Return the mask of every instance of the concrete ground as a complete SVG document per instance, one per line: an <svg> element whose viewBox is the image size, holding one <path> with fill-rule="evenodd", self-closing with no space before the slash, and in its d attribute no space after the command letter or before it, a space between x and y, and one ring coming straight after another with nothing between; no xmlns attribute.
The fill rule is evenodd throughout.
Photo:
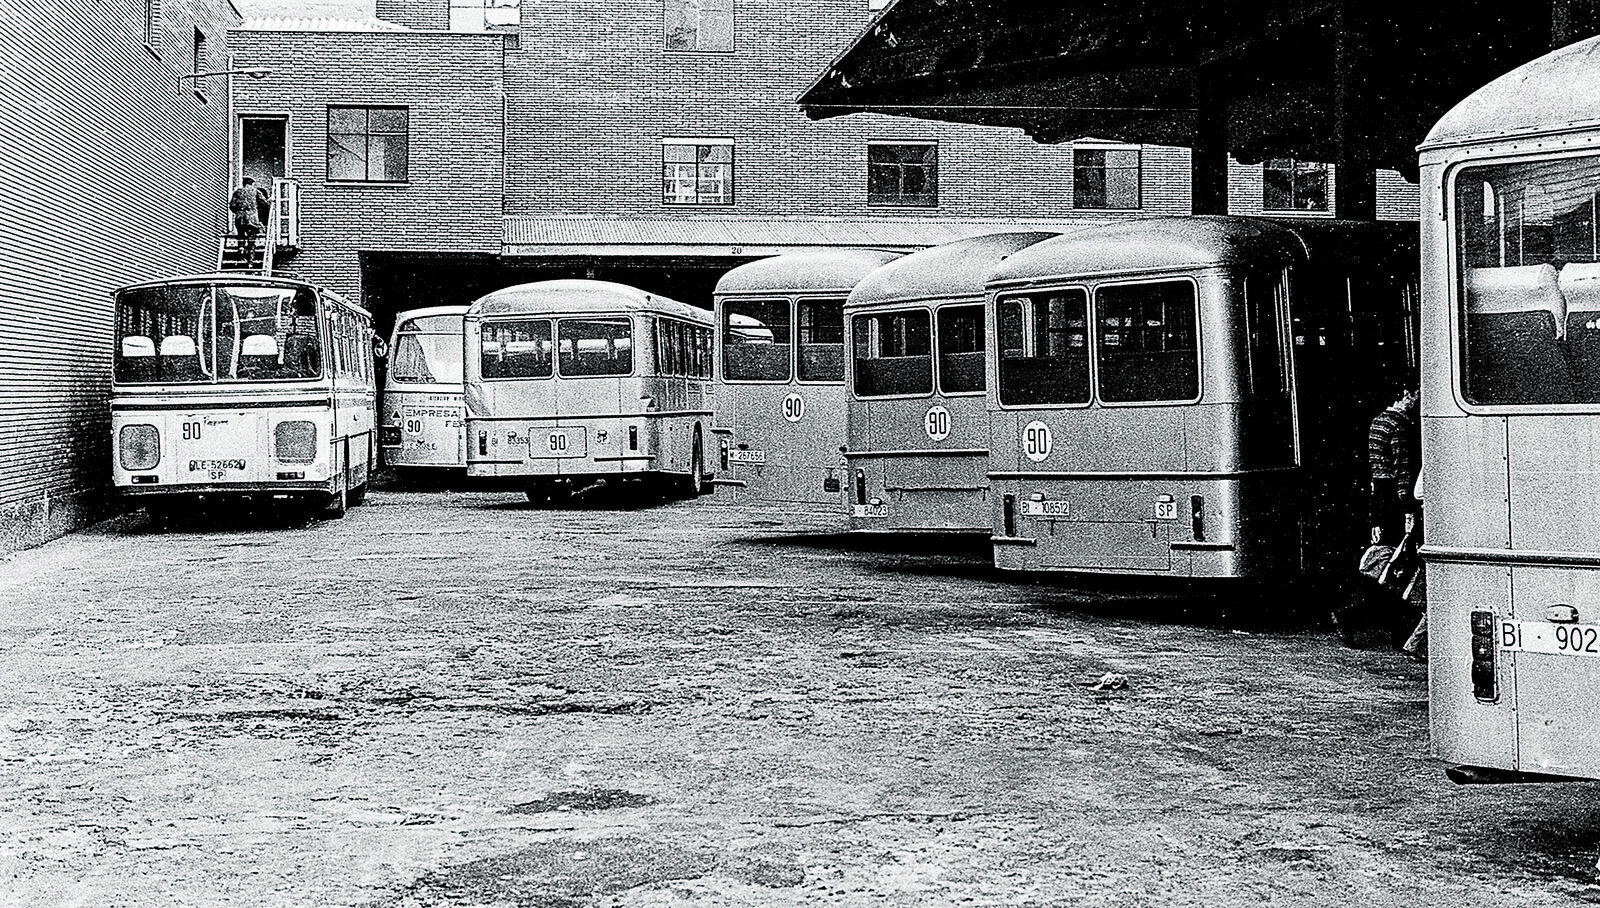
<svg viewBox="0 0 1600 908"><path fill-rule="evenodd" d="M861 552L825 518L687 501L644 508L535 509L513 494L379 491L344 520L283 527L242 519L156 531L137 513L0 562L0 904L28 905L655 906L667 905L1536 906L1600 902L1591 871L1600 843L1600 810L1594 785L1457 788L1426 755L1425 669L1387 650L1343 650L1322 630L1245 616L1258 601L1007 577L987 568L984 547L929 543Z"/></svg>

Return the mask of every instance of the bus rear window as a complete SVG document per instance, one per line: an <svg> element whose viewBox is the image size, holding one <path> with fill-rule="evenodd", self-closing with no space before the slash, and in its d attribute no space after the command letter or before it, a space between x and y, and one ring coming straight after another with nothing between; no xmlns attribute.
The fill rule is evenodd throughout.
<svg viewBox="0 0 1600 908"><path fill-rule="evenodd" d="M633 370L631 321L626 315L612 318L560 319L558 325L560 359L559 366L560 374L565 377L618 376L631 374Z"/></svg>
<svg viewBox="0 0 1600 908"><path fill-rule="evenodd" d="M390 355L389 380L396 383L436 383L457 384L462 381L462 316L440 316L414 319L402 325L393 350Z"/></svg>
<svg viewBox="0 0 1600 908"><path fill-rule="evenodd" d="M486 379L509 378L550 378L553 372L551 322L547 319L489 322L483 324L481 338L481 374Z"/></svg>
<svg viewBox="0 0 1600 908"><path fill-rule="evenodd" d="M933 362L929 313L925 310L902 311L855 316L852 323L854 358L854 390L857 397L877 397L931 394L933 387Z"/></svg>
<svg viewBox="0 0 1600 908"><path fill-rule="evenodd" d="M808 382L842 382L844 375L844 336L843 299L826 300L803 300L798 303L798 380Z"/></svg>
<svg viewBox="0 0 1600 908"><path fill-rule="evenodd" d="M1463 394L1470 403L1484 405L1600 404L1600 251L1597 195L1600 191L1600 157L1584 156L1469 168L1461 172L1454 185L1453 225L1459 262L1457 298L1464 309L1465 335L1461 338Z"/></svg>
<svg viewBox="0 0 1600 908"><path fill-rule="evenodd" d="M1194 284L1186 280L1129 285L1103 286L1096 291L1096 339L1098 355L1098 390L1101 401L1117 403L1191 401L1199 396L1196 294Z"/></svg>
<svg viewBox="0 0 1600 908"><path fill-rule="evenodd" d="M979 305L944 306L937 312L937 331L939 354L939 381L941 391L946 394L981 392L985 389L984 358L985 340L984 336L983 307Z"/></svg>
<svg viewBox="0 0 1600 908"><path fill-rule="evenodd" d="M1085 404L1090 400L1089 359L1087 336L1087 291L1067 288L1002 299L998 305L999 397L1002 404L1011 406Z"/></svg>
<svg viewBox="0 0 1600 908"><path fill-rule="evenodd" d="M727 380L786 382L790 376L790 352L791 338L789 301L779 300L730 300L723 307L723 378Z"/></svg>

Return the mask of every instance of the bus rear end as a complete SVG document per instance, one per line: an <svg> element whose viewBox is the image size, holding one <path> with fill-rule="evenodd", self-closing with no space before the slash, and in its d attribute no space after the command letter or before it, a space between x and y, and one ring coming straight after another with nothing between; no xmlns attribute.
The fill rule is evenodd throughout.
<svg viewBox="0 0 1600 908"><path fill-rule="evenodd" d="M347 461L332 440L340 436L324 366L325 332L317 291L301 284L221 277L154 283L122 289L116 296L117 339L111 401L114 487L159 511L195 496L322 498L341 490ZM365 457L353 458L363 465L355 483L365 482Z"/></svg>
<svg viewBox="0 0 1600 908"><path fill-rule="evenodd" d="M412 310L398 314L391 342L383 399L384 420L381 435L385 463L402 470L463 470L465 466L465 417L462 394L463 320L465 305Z"/></svg>
<svg viewBox="0 0 1600 908"><path fill-rule="evenodd" d="M1433 748L1458 781L1541 781L1600 778L1600 491L1600 258L1595 201L1600 190L1600 131L1594 129L1593 39L1534 62L1469 99L1437 125L1422 153L1424 256L1424 458L1430 695Z"/></svg>

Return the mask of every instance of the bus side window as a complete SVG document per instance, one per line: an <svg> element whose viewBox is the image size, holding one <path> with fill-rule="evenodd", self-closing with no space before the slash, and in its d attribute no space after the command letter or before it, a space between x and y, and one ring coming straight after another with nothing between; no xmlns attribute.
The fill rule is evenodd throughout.
<svg viewBox="0 0 1600 908"><path fill-rule="evenodd" d="M1248 336L1248 380L1250 393L1256 398L1273 399L1284 397L1288 389L1287 364L1281 320L1282 304L1285 288L1283 271L1274 270L1249 274L1244 282L1246 329Z"/></svg>

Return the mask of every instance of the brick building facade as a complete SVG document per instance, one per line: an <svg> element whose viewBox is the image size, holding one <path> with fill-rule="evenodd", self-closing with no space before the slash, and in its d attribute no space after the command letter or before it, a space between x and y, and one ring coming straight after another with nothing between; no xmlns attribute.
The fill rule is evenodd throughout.
<svg viewBox="0 0 1600 908"><path fill-rule="evenodd" d="M112 319L109 291L134 280L213 269L226 214L229 158L226 75L181 80L184 74L229 69L228 30L240 20L229 0L12 0L0 36L0 137L0 248L5 249L5 267L0 268L0 369L12 382L0 405L0 551L39 543L80 525L101 511L110 472L108 398Z"/></svg>
<svg viewBox="0 0 1600 908"><path fill-rule="evenodd" d="M377 19L354 22L260 20L234 33L242 56L276 69L273 79L240 85L239 110L289 117L289 175L302 181L302 251L285 266L360 296L383 320L397 308L468 300L509 282L555 276L606 276L704 304L719 273L751 257L794 248L854 244L909 249L1013 225L1046 226L1096 219L1189 212L1189 150L1175 147L1035 143L1018 131L865 114L813 123L794 100L873 18L868 0L619 0L599 6L540 0L377 0ZM403 108L409 120L410 167L403 179L358 184L329 181L329 108L354 104ZM1335 173L1321 166L1296 178L1293 198L1277 193L1276 208L1328 218ZM1234 165L1232 202L1237 214L1273 209L1272 176L1261 165ZM1380 194L1383 217L1414 217L1416 189L1390 173ZM883 193L880 177L898 168L928 192ZM1312 198L1296 194L1309 178Z"/></svg>

